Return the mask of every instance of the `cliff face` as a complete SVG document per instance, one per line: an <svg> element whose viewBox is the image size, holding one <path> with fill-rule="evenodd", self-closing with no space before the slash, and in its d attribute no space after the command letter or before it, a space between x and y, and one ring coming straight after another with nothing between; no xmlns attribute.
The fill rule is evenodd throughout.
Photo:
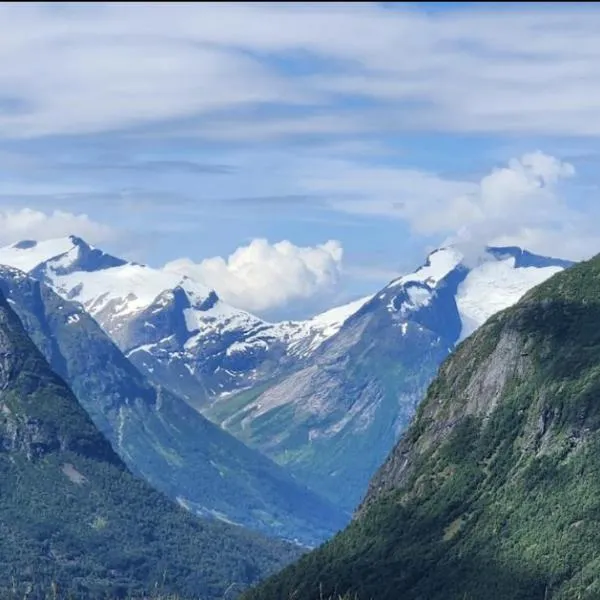
<svg viewBox="0 0 600 600"><path fill-rule="evenodd" d="M507 324L497 333L498 322L492 322L475 335L470 343L459 348L452 360L447 361L441 368L437 379L429 390L429 400L420 412L415 424L403 438L370 482L368 492L357 512L361 514L380 497L396 489L403 489L421 462L447 440L456 429L470 417L481 419L481 425L485 424L497 407L507 386L512 382L524 380L534 372L526 339L522 334ZM486 356L486 347L494 347ZM496 338L492 343L490 337Z"/></svg>
<svg viewBox="0 0 600 600"><path fill-rule="evenodd" d="M496 315L464 342L443 364L413 422L373 480L352 524L333 540L263 585L248 598L273 599L295 593L306 600L348 591L364 598L415 600L510 599L563 599L600 597L600 339L600 256L555 276L526 295L517 305Z"/></svg>

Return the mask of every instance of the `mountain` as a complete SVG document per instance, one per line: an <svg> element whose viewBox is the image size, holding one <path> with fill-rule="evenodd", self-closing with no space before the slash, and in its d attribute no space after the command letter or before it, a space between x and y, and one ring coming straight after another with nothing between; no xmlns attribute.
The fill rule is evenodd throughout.
<svg viewBox="0 0 600 600"><path fill-rule="evenodd" d="M430 254L425 264L414 272L394 280L345 320L338 332L326 340L292 372L233 396L216 400L203 413L251 446L258 449L287 468L311 487L348 511L353 511L366 490L369 479L384 460L410 419L440 364L459 341L468 335L494 313L513 304L530 288L571 264L567 261L538 256L517 248L487 248L478 260L465 261L461 253L453 248L442 248Z"/></svg>
<svg viewBox="0 0 600 600"><path fill-rule="evenodd" d="M340 328L343 322L359 306L354 303L303 322L268 323L253 315L230 306L220 300L216 293L181 273L125 261L91 246L76 236L41 242L28 240L0 249L0 263L15 267L46 283L64 298L80 302L131 361L151 380L185 399L194 406L201 407L209 400L252 387L294 366L298 358L306 356Z"/></svg>
<svg viewBox="0 0 600 600"><path fill-rule="evenodd" d="M347 517L287 474L284 470L256 451L252 450L204 418L184 401L166 390L150 385L80 305L60 297L46 285L11 267L0 267L0 289L19 316L30 336L52 367L71 387L81 404L131 470L196 514L219 518L308 545L314 545L330 536L347 522Z"/></svg>
<svg viewBox="0 0 600 600"><path fill-rule="evenodd" d="M415 420L372 481L368 493L351 527L246 597L255 600L295 597L311 600L337 593L356 592L358 599L447 600L475 599L556 600L600 598L600 281L600 255L556 275L525 295L517 305L493 316L446 360L417 412Z"/></svg>
<svg viewBox="0 0 600 600"><path fill-rule="evenodd" d="M408 422L443 359L458 343L497 311L513 304L529 289L572 263L567 261L539 256L515 247L492 248L467 261L456 248L442 248L431 253L419 269L393 281L376 294L302 322L269 323L223 303L215 293L182 274L131 263L109 255L73 237L45 242L21 242L0 250L0 261L28 271L32 276L51 285L63 298L79 300L133 363L150 379L179 395L228 432L289 470L295 477L348 513L354 510L365 491L370 478L384 460Z"/></svg>
<svg viewBox="0 0 600 600"><path fill-rule="evenodd" d="M4 298L0 294L0 597L7 598L122 598L129 594L158 589L179 593L188 598L216 599L257 580L298 555L298 549L218 521L198 519L132 475L95 426L62 379L52 372L48 364L27 335L21 323Z"/></svg>

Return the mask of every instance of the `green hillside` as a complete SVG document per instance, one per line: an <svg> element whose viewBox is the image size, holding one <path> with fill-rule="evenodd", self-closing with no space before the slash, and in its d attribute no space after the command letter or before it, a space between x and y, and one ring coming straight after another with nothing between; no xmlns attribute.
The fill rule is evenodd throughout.
<svg viewBox="0 0 600 600"><path fill-rule="evenodd" d="M412 424L374 479L356 519L344 532L244 597L250 600L315 599L332 594L350 592L365 600L502 600L600 599L600 256L560 273L526 295L516 306L493 317L443 364Z"/></svg>
<svg viewBox="0 0 600 600"><path fill-rule="evenodd" d="M54 374L26 334L19 320L4 299L0 296L0 598L9 598L15 589L18 598L44 598L54 582L61 598L72 592L76 598L118 598L158 587L186 598L220 599L228 589L239 589L259 579L299 554L296 548L223 523L197 519L132 475L93 424L63 381Z"/></svg>

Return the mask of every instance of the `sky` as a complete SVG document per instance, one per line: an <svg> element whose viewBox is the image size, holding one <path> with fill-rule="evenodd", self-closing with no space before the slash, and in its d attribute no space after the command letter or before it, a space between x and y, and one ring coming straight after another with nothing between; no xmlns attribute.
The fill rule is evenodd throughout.
<svg viewBox="0 0 600 600"><path fill-rule="evenodd" d="M176 269L203 280L229 302L269 318L299 318L376 291L393 278L418 266L431 249L452 242L472 251L487 244L517 244L543 254L578 260L600 253L598 186L600 173L600 8L593 3L163 3L0 3L0 244L75 234L112 253L155 266Z"/></svg>

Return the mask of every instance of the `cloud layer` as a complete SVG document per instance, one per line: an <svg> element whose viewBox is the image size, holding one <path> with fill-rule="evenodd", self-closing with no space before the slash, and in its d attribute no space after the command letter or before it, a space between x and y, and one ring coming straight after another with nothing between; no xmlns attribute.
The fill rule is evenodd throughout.
<svg viewBox="0 0 600 600"><path fill-rule="evenodd" d="M595 136L600 135L600 38L600 12L593 7L557 4L537 10L523 6L491 10L475 6L472 10L449 10L432 13L405 5L386 6L376 3L109 3L19 4L5 3L0 6L0 134L15 137L117 130L149 123L158 124L200 118L197 128L186 124L177 129L181 134L227 139L349 133L365 131L417 130L484 132L525 132ZM260 106L278 106L279 110L254 114Z"/></svg>
<svg viewBox="0 0 600 600"><path fill-rule="evenodd" d="M338 281L341 271L343 250L339 242L332 240L313 247L299 247L286 240L271 244L265 239L254 239L250 244L238 248L228 258L214 257L195 263L189 259L179 259L166 264L164 268L197 279L216 291L223 300L238 307L259 312L283 306L291 302L309 298L332 291Z"/></svg>

